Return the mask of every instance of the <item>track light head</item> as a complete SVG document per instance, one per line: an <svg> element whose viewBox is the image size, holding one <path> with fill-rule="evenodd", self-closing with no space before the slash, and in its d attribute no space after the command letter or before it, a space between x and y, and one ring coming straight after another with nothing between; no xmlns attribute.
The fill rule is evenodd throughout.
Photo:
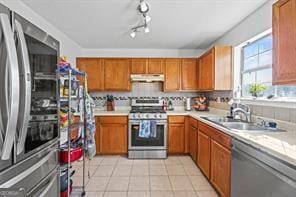
<svg viewBox="0 0 296 197"><path fill-rule="evenodd" d="M144 18L145 18L145 22L148 23L151 21L151 17L147 15L145 15Z"/></svg>
<svg viewBox="0 0 296 197"><path fill-rule="evenodd" d="M140 3L139 7L138 5L138 10L142 13L147 13L149 11L149 7L147 3L143 0L141 0Z"/></svg>
<svg viewBox="0 0 296 197"><path fill-rule="evenodd" d="M132 31L130 34L131 39L132 38L135 38L136 36L136 31Z"/></svg>
<svg viewBox="0 0 296 197"><path fill-rule="evenodd" d="M145 32L146 34L150 32L150 28L149 30L148 26L145 26L144 30L144 34Z"/></svg>

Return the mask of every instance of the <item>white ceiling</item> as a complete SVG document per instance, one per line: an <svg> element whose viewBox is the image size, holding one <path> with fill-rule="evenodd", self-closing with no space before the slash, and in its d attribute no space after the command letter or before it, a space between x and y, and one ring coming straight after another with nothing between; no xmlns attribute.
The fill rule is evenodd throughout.
<svg viewBox="0 0 296 197"><path fill-rule="evenodd" d="M110 48L140 48L163 49L200 49L205 48L225 33L268 0L147 0L150 6L150 10L149 14L152 18L151 24L149 22L150 33L146 35L140 35L133 39L129 37L130 29L140 21L140 17L136 9L139 0L21 0L37 13L42 16L76 42L83 48L89 49Z"/></svg>

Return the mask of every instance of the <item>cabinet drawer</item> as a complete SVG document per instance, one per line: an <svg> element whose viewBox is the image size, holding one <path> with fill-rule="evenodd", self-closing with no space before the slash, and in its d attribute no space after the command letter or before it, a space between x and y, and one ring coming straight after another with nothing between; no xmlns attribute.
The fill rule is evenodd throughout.
<svg viewBox="0 0 296 197"><path fill-rule="evenodd" d="M192 118L190 118L189 121L190 126L195 127L193 128L197 128L198 124L198 121L196 119Z"/></svg>
<svg viewBox="0 0 296 197"><path fill-rule="evenodd" d="M168 118L168 122L171 123L184 123L185 121L185 116L169 116Z"/></svg>
<svg viewBox="0 0 296 197"><path fill-rule="evenodd" d="M213 130L217 131L213 134L212 139L214 139L214 140L227 148L229 148L230 150L231 146L231 137L215 129Z"/></svg>
<svg viewBox="0 0 296 197"><path fill-rule="evenodd" d="M231 137L212 127L207 125L207 124L200 122L199 122L198 126L199 130L200 130L209 136L217 142L229 149L231 148Z"/></svg>
<svg viewBox="0 0 296 197"><path fill-rule="evenodd" d="M115 123L122 124L127 124L127 117L125 116L106 116L104 117L100 117L99 119L101 124L112 123L110 124L114 123L113 124Z"/></svg>

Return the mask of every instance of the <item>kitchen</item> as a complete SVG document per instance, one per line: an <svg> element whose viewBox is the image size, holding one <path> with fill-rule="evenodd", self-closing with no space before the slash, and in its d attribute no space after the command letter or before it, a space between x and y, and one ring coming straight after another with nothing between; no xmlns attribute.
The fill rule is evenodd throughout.
<svg viewBox="0 0 296 197"><path fill-rule="evenodd" d="M187 1L175 0L171 1L139 0L66 1L0 0L1 63L0 138L0 196L129 196L145 197L170 196L181 197L226 196L239 197L296 196L296 75L295 70L296 58L296 0L221 1L213 0L206 1L194 0Z"/></svg>

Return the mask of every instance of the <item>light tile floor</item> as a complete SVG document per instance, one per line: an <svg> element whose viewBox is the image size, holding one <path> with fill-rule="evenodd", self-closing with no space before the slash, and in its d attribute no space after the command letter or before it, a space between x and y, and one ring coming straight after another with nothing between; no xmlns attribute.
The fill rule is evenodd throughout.
<svg viewBox="0 0 296 197"><path fill-rule="evenodd" d="M121 156L99 156L90 161L86 162L86 167L87 171L85 179L86 181L86 196L89 197L218 197L217 194L199 169L194 163L189 156L171 156L163 160L131 160ZM76 172L72 178L74 183L74 186L82 184L82 179L83 175L82 168L82 162L77 162L72 165Z"/></svg>

